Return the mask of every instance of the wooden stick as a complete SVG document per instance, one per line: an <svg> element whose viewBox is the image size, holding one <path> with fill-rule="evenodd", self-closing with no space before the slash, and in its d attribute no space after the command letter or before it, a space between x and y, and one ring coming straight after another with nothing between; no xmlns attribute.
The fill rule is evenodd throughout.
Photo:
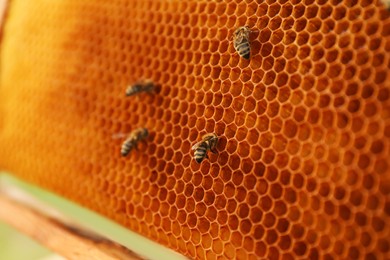
<svg viewBox="0 0 390 260"><path fill-rule="evenodd" d="M0 221L7 223L57 253L67 258L74 259L142 259L141 257L124 247L104 237L73 224L68 223L59 217L53 217L53 214L47 214L48 211L42 209L42 205L36 204L32 198L27 196L14 188L12 189L1 187L0 192ZM50 208L49 211L54 211Z"/></svg>
<svg viewBox="0 0 390 260"><path fill-rule="evenodd" d="M3 27L3 26L5 19L9 2L8 0L0 0L0 33L2 33Z"/></svg>

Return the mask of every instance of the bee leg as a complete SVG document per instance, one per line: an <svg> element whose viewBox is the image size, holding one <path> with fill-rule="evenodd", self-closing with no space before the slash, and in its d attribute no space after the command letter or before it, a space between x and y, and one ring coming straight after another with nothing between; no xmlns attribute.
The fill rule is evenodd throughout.
<svg viewBox="0 0 390 260"><path fill-rule="evenodd" d="M217 150L214 148L209 150L211 151L211 152L215 154L217 154Z"/></svg>

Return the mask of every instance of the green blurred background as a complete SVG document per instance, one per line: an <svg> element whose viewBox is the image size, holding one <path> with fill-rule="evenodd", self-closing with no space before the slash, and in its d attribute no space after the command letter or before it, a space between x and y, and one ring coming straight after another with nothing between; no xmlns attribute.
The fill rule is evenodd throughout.
<svg viewBox="0 0 390 260"><path fill-rule="evenodd" d="M48 257L53 254L53 253L48 250L28 237L25 236L17 231L13 228L1 222L0 223L0 259L22 260L31 259L33 260L38 259L44 259Z"/></svg>
<svg viewBox="0 0 390 260"><path fill-rule="evenodd" d="M36 199L48 205L52 208L73 220L79 224L125 246L140 255L148 259L167 259L171 260L180 259L186 259L186 258L167 248L162 246L123 227L91 211L42 189L19 180L4 172L0 172L0 187L9 186L17 187ZM23 235L13 228L0 221L0 260L17 260L60 259L62 259L31 239Z"/></svg>

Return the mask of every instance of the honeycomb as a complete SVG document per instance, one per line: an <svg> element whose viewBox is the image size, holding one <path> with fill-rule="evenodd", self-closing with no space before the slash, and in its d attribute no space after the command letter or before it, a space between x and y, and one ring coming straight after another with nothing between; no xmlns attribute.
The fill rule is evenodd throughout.
<svg viewBox="0 0 390 260"><path fill-rule="evenodd" d="M10 5L1 45L0 114L0 168L94 210L143 235L192 258L203 259L347 259L390 259L390 12L377 0L290 0L244 1L146 0L80 1L76 0L32 1L12 0ZM194 161L191 147L206 133L216 133L220 138L216 153L199 165ZM126 134L138 127L147 127L151 136L127 157L120 156L121 138L114 138ZM246 24L251 30L251 60L244 60L234 50L231 38L235 29ZM125 97L126 86L143 78L151 79L161 86L155 95L143 94L138 97Z"/></svg>

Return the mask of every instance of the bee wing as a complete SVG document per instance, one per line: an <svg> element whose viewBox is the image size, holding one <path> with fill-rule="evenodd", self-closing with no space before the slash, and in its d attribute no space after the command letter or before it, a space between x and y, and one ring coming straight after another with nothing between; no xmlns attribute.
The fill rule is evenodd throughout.
<svg viewBox="0 0 390 260"><path fill-rule="evenodd" d="M121 139L128 136L128 134L122 133L116 133L112 135L112 139Z"/></svg>
<svg viewBox="0 0 390 260"><path fill-rule="evenodd" d="M202 139L204 140L202 141L207 141L218 137L213 133L211 134L207 134L203 135Z"/></svg>
<svg viewBox="0 0 390 260"><path fill-rule="evenodd" d="M230 40L232 41L236 41L237 37L238 36L236 31L234 32L233 33L231 36Z"/></svg>
<svg viewBox="0 0 390 260"><path fill-rule="evenodd" d="M153 81L150 79L146 79L143 81L144 85L154 85Z"/></svg>
<svg viewBox="0 0 390 260"><path fill-rule="evenodd" d="M203 141L201 141L192 146L191 150L196 150L200 145Z"/></svg>

